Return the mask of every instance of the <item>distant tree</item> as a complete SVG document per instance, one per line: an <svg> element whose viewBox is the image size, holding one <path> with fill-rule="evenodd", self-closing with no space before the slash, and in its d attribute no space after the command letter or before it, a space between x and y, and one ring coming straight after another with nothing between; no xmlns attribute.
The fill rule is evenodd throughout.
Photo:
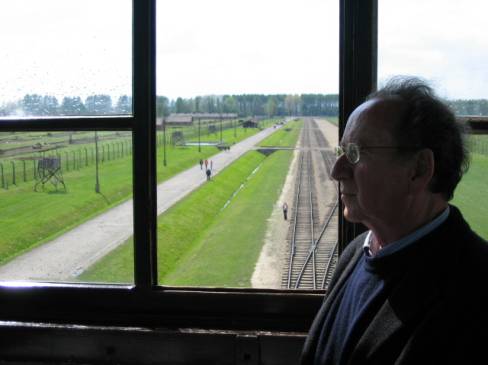
<svg viewBox="0 0 488 365"><path fill-rule="evenodd" d="M22 101L20 100L16 102L8 102L4 104L0 107L0 116L21 116L24 114L22 106Z"/></svg>
<svg viewBox="0 0 488 365"><path fill-rule="evenodd" d="M112 113L112 104L111 95L99 94L97 95L92 95L87 97L85 101L85 106L87 111L89 115L106 115Z"/></svg>
<svg viewBox="0 0 488 365"><path fill-rule="evenodd" d="M204 96L203 98L202 96L201 106L202 112L207 113L215 113L217 112L217 108L215 98L214 96Z"/></svg>
<svg viewBox="0 0 488 365"><path fill-rule="evenodd" d="M84 104L79 96L75 96L77 97L64 97L60 108L60 114L65 115L85 115L86 113L86 109Z"/></svg>
<svg viewBox="0 0 488 365"><path fill-rule="evenodd" d="M175 107L176 109L176 113L188 113L188 109L187 104L183 98L179 97L178 97L176 101Z"/></svg>
<svg viewBox="0 0 488 365"><path fill-rule="evenodd" d="M203 112L201 110L201 106L202 98L201 96L197 96L195 99L195 107L194 112L199 113Z"/></svg>
<svg viewBox="0 0 488 365"><path fill-rule="evenodd" d="M269 117L273 117L275 114L276 116L276 109L277 104L274 97L273 96L269 96L267 101L266 104L265 109L266 115Z"/></svg>
<svg viewBox="0 0 488 365"><path fill-rule="evenodd" d="M230 95L224 95L223 98L223 112L226 113L237 113L238 111L238 105L235 97Z"/></svg>
<svg viewBox="0 0 488 365"><path fill-rule="evenodd" d="M298 95L287 95L285 99L285 107L288 115L299 115L299 109L300 96Z"/></svg>
<svg viewBox="0 0 488 365"><path fill-rule="evenodd" d="M488 116L488 100L486 99L483 99L479 100L479 111L480 115L487 116Z"/></svg>
<svg viewBox="0 0 488 365"><path fill-rule="evenodd" d="M45 115L43 112L43 98L41 95L35 94L26 94L23 99L22 102L22 108L24 112L26 115L35 116L40 116Z"/></svg>
<svg viewBox="0 0 488 365"><path fill-rule="evenodd" d="M59 104L57 98L54 96L45 95L43 98L42 103L43 115L48 115L52 116L59 115Z"/></svg>
<svg viewBox="0 0 488 365"><path fill-rule="evenodd" d="M170 109L169 100L167 97L163 96L157 96L156 101L156 114L158 118L160 118L164 116L168 116L170 113Z"/></svg>
<svg viewBox="0 0 488 365"><path fill-rule="evenodd" d="M118 99L117 103L115 107L115 113L120 114L128 114L132 113L132 98L126 95L121 95Z"/></svg>

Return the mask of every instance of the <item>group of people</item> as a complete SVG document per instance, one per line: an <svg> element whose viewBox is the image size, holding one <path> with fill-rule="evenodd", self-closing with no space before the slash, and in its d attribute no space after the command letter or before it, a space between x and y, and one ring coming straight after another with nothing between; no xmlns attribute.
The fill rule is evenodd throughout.
<svg viewBox="0 0 488 365"><path fill-rule="evenodd" d="M344 217L350 222L362 224L367 230L349 243L340 257L323 302L309 331L301 356L301 364L399 364L487 364L488 360L485 344L488 325L488 243L470 228L459 209L449 203L457 186L468 166L468 154L462 131L453 113L423 80L410 77L395 77L381 89L371 94L349 117L340 144L336 149L337 159L330 175L339 182Z"/></svg>
<svg viewBox="0 0 488 365"><path fill-rule="evenodd" d="M200 160L199 162L201 170L203 170L203 166L205 166L205 173L207 180L211 180L211 177L213 169L213 162L211 159L210 161L206 159L205 160L201 159Z"/></svg>

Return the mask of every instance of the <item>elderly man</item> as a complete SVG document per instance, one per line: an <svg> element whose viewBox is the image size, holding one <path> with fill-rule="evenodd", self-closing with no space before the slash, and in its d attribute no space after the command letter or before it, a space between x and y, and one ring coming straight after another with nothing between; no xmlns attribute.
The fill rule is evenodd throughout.
<svg viewBox="0 0 488 365"><path fill-rule="evenodd" d="M345 219L364 224L369 230L352 241L342 255L322 306L312 325L302 353L302 364L465 364L488 363L486 346L487 316L487 288L488 244L472 231L457 208L448 203L467 166L467 153L453 113L434 95L432 89L417 78L394 78L382 89L374 93L350 115L331 176L340 182Z"/></svg>

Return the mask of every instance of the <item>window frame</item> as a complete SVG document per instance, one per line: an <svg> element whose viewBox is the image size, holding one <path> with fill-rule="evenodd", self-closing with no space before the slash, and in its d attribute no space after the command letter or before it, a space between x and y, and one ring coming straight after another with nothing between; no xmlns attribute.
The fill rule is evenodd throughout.
<svg viewBox="0 0 488 365"><path fill-rule="evenodd" d="M133 116L93 117L70 117L15 119L0 120L0 131L29 131L102 130L131 131L133 136L134 285L71 284L67 283L30 283L22 285L4 282L0 283L1 320L132 326L148 325L253 330L293 331L306 332L323 299L323 291L261 289L183 288L157 286L156 136L155 116L156 112L156 0L133 0ZM346 119L352 111L376 85L377 0L338 0L340 4L340 72L339 98L340 102L339 133L342 137ZM361 228L344 221L341 207L340 212L339 238L341 250Z"/></svg>

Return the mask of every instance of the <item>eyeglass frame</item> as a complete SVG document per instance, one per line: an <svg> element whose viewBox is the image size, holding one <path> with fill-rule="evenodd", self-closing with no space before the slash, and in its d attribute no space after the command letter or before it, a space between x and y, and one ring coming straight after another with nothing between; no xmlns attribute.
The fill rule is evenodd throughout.
<svg viewBox="0 0 488 365"><path fill-rule="evenodd" d="M411 146L360 146L356 143L351 142L344 145L346 146L341 145L335 146L334 150L336 157L339 158L345 154L347 161L353 165L357 164L360 160L361 150L374 149L395 149L414 150L418 148ZM352 147L357 148L357 159L353 160L348 154L348 150Z"/></svg>

